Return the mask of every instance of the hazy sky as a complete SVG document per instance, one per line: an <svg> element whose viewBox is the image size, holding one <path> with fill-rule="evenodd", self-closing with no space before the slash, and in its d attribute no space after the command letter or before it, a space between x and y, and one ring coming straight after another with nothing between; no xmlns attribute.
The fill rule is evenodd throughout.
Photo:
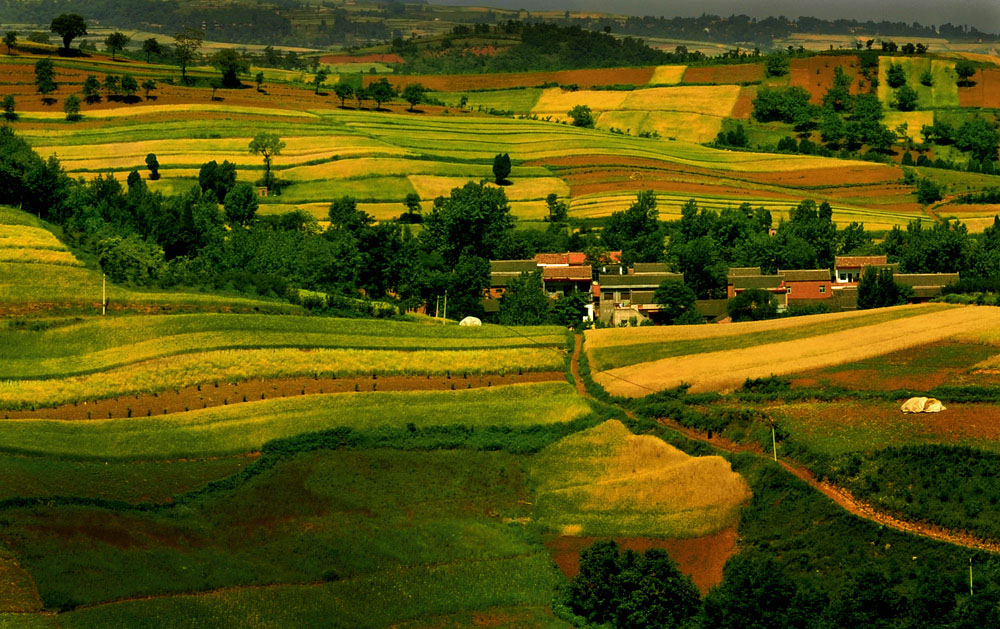
<svg viewBox="0 0 1000 629"><path fill-rule="evenodd" d="M938 25L944 23L967 24L988 32L1000 32L1000 0L712 0L613 0L431 0L436 3L493 6L503 8L592 10L640 15L668 16L695 16L705 13L725 15L742 13L753 16L783 15L792 18L804 15L828 19L845 18L915 22Z"/></svg>

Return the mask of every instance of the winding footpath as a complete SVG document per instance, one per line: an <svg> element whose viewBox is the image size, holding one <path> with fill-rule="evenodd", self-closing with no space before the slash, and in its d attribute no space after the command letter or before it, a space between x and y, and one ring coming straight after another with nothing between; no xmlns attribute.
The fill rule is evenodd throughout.
<svg viewBox="0 0 1000 629"><path fill-rule="evenodd" d="M824 481L819 481L809 469L799 464L778 459L778 463L787 471L827 497L853 515L893 529L931 539L987 552L1000 554L1000 541L987 539L962 531L956 531L928 523L905 520L879 510L872 505L857 498L845 489ZM670 418L657 418L660 424L677 432L689 439L701 442L730 453L750 453L761 457L772 458L757 447L739 444L718 436L709 437L706 433L685 427ZM571 372L576 382L577 392L589 399L595 399L587 391L580 374L579 363L583 337L578 334L575 338L575 343L571 366ZM636 418L631 411L621 409L629 418Z"/></svg>

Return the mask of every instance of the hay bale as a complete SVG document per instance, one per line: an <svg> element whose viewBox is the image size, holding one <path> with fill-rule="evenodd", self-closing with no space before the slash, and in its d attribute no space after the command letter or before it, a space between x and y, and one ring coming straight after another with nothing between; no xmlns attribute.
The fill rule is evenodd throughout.
<svg viewBox="0 0 1000 629"><path fill-rule="evenodd" d="M903 413L935 413L947 409L938 399L923 397L914 397L909 399L902 405L901 409Z"/></svg>
<svg viewBox="0 0 1000 629"><path fill-rule="evenodd" d="M472 316L468 316L460 321L459 326L482 326L482 320Z"/></svg>

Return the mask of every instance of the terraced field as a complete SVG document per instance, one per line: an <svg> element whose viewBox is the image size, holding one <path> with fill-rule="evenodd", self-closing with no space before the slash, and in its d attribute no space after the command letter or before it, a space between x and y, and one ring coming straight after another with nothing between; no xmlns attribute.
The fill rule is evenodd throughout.
<svg viewBox="0 0 1000 629"><path fill-rule="evenodd" d="M879 58L878 83L878 95L884 104L889 105L894 99L894 90L888 85L887 74L890 64L902 66L906 74L907 84L918 93L918 108L925 109L959 107L959 90L954 69L954 62L936 59L908 57L890 57L884 56ZM928 71L932 78L932 86L926 86L921 83L921 76Z"/></svg>
<svg viewBox="0 0 1000 629"><path fill-rule="evenodd" d="M689 382L693 391L731 390L741 385L745 379L792 373L848 363L947 339L960 333L976 333L990 329L1000 321L1000 312L992 308L954 308L941 304L899 307L874 311L811 316L787 320L734 324L721 331L712 327L657 331L644 334L645 330L596 330L587 333L589 355L594 364L595 380L614 394L636 397Z"/></svg>

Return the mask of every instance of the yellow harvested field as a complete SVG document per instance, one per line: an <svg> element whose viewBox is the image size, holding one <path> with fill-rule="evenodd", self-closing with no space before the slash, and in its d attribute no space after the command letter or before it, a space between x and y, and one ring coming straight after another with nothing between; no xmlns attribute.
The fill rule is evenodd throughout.
<svg viewBox="0 0 1000 629"><path fill-rule="evenodd" d="M723 117L731 113L740 93L740 86L732 85L722 85L718 86L681 86L643 89L629 92L620 109L647 111L669 111L693 113Z"/></svg>
<svg viewBox="0 0 1000 629"><path fill-rule="evenodd" d="M712 339L783 330L821 323L857 319L862 320L871 315L872 310L835 313L719 325L670 326L647 327L642 329L632 328L610 328L589 330L585 333L587 350L618 346ZM901 306L881 310L877 312L893 311L911 313L925 311L929 313L950 310L954 310L955 306L940 304L923 304Z"/></svg>
<svg viewBox="0 0 1000 629"><path fill-rule="evenodd" d="M659 66L655 69L652 77L648 84L652 85L675 85L681 82L682 78L687 66L681 65L669 65L667 66Z"/></svg>
<svg viewBox="0 0 1000 629"><path fill-rule="evenodd" d="M63 250L24 248L4 248L0 245L0 263L23 263L46 264L70 266L84 266L70 251Z"/></svg>
<svg viewBox="0 0 1000 629"><path fill-rule="evenodd" d="M698 143L705 142L715 139L722 126L723 118L710 115L699 115L681 112L651 111L647 116L645 130L654 131L663 138Z"/></svg>
<svg viewBox="0 0 1000 629"><path fill-rule="evenodd" d="M571 109L577 105L586 105L596 112L620 109L630 92L620 91L610 91L588 90L567 91L560 88L550 88L543 91L539 99L531 111L535 114L556 114L564 116Z"/></svg>
<svg viewBox="0 0 1000 629"><path fill-rule="evenodd" d="M120 118L175 113L198 113L202 112L257 115L270 117L275 116L282 117L317 118L313 113L288 109L265 108L203 104L176 104L174 105L139 105L83 112L82 119L87 120ZM33 112L22 114L29 119L65 119L65 113L61 112Z"/></svg>
<svg viewBox="0 0 1000 629"><path fill-rule="evenodd" d="M689 382L692 392L732 390L741 386L745 379L787 374L849 363L952 338L959 334L983 333L1000 327L1000 308L970 306L944 310L834 333L726 351L716 351L668 358L612 369L595 374L594 379L614 395L637 397Z"/></svg>
<svg viewBox="0 0 1000 629"><path fill-rule="evenodd" d="M738 507L750 497L749 488L740 475L732 471L730 464L720 456L692 457L655 437L633 435L620 421L610 420L595 427L562 439L539 453L531 473L538 483L535 511L538 522L548 529L569 535L697 537L720 531L735 524L738 518Z"/></svg>
<svg viewBox="0 0 1000 629"><path fill-rule="evenodd" d="M504 191L508 199L512 201L527 201L543 199L550 193L554 193L561 197L569 197L569 187L563 180L555 177L536 177L532 178L514 178L511 185L503 186ZM423 201L429 201L439 196L449 196L453 188L461 188L469 182L469 177L449 177L429 175L410 175L408 180Z"/></svg>
<svg viewBox="0 0 1000 629"><path fill-rule="evenodd" d="M64 245L50 232L42 228L18 225L0 225L0 249L9 248L14 249L19 248L42 249L65 250Z"/></svg>
<svg viewBox="0 0 1000 629"><path fill-rule="evenodd" d="M907 126L907 136L912 140L918 142L925 141L920 131L923 125L933 126L934 122L934 111L913 111L909 112L891 111L887 111L884 116L883 124L891 130L895 131L898 126L905 123Z"/></svg>

